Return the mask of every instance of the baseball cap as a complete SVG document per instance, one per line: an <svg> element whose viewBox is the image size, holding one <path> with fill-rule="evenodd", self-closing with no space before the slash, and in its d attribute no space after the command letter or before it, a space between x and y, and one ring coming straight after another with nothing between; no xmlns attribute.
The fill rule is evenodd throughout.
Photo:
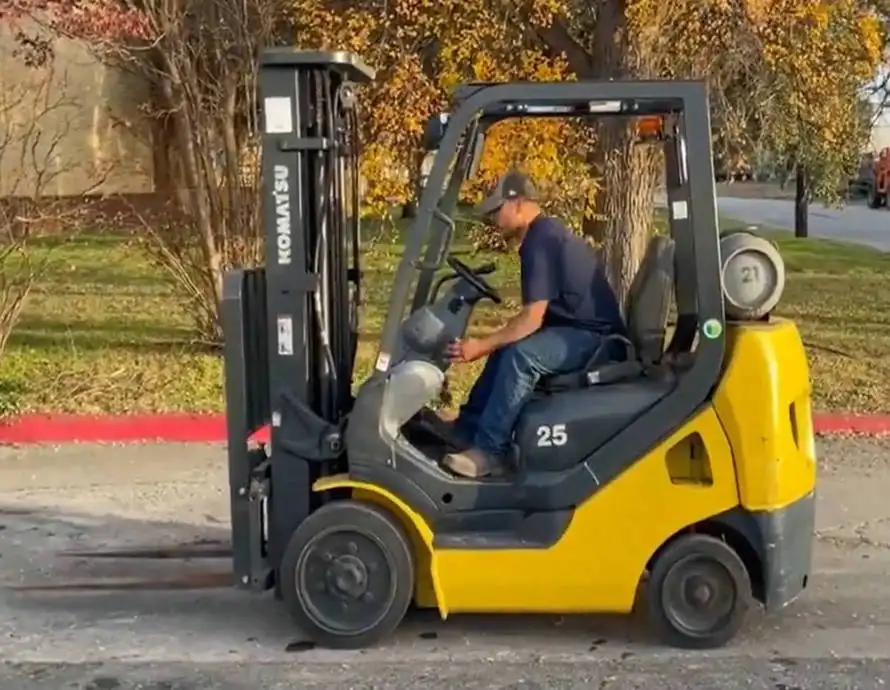
<svg viewBox="0 0 890 690"><path fill-rule="evenodd" d="M489 195L478 204L475 209L479 215L488 215L498 210L505 202L519 198L538 200L538 192L529 177L523 173L514 170L508 172L500 178Z"/></svg>

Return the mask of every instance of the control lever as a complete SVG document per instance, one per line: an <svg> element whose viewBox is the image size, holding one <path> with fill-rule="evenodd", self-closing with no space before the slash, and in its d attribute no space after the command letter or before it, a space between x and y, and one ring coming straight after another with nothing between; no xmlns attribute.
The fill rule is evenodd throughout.
<svg viewBox="0 0 890 690"><path fill-rule="evenodd" d="M490 262L473 269L473 272L478 275L486 275L492 273L496 271L496 265L494 262Z"/></svg>

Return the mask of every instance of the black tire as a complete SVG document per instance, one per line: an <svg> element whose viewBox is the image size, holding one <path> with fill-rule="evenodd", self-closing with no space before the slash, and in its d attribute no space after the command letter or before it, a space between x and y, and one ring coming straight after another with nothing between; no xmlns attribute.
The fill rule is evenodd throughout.
<svg viewBox="0 0 890 690"><path fill-rule="evenodd" d="M734 637L741 627L753 600L750 578L743 561L728 544L709 535L688 534L676 538L659 554L649 574L646 590L650 618L660 637L669 645L680 648L701 650L722 647ZM701 619L693 624L686 609L693 609L703 603L690 601L707 587L708 600L702 604L717 609L707 612L698 610ZM699 589L695 592L688 590L689 581L693 576L699 577ZM715 600L719 606L712 606Z"/></svg>
<svg viewBox="0 0 890 690"><path fill-rule="evenodd" d="M327 504L308 517L293 534L282 558L280 573L282 596L289 613L301 630L320 646L337 649L357 649L371 646L392 634L400 624L413 598L414 588L414 560L410 541L399 523L385 511L375 506L351 500L342 500Z"/></svg>
<svg viewBox="0 0 890 690"><path fill-rule="evenodd" d="M873 209L878 209L885 205L886 201L886 196L877 192L876 187L872 184L868 186L867 195L867 205Z"/></svg>

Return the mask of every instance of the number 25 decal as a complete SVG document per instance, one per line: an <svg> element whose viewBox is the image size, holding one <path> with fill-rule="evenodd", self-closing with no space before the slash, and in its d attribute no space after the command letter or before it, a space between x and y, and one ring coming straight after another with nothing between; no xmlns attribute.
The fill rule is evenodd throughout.
<svg viewBox="0 0 890 690"><path fill-rule="evenodd" d="M562 446L566 444L567 440L567 434L565 424L556 424L551 426L547 425L539 426L536 432L537 438L537 447L543 447Z"/></svg>

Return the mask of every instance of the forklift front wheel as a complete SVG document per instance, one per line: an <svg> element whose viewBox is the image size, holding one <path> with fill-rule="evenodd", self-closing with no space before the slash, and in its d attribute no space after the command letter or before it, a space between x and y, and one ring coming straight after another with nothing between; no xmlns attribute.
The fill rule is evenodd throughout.
<svg viewBox="0 0 890 690"><path fill-rule="evenodd" d="M670 542L656 559L646 585L650 617L664 641L675 647L698 650L722 647L733 638L740 628L752 601L752 587L746 567L736 552L722 540L704 534L685 534Z"/></svg>
<svg viewBox="0 0 890 690"><path fill-rule="evenodd" d="M293 534L282 558L280 574L282 597L289 612L301 630L320 646L339 649L355 649L371 646L393 633L401 622L413 598L414 584L414 561L410 541L399 523L385 511L373 505L351 500L329 502L307 518Z"/></svg>

